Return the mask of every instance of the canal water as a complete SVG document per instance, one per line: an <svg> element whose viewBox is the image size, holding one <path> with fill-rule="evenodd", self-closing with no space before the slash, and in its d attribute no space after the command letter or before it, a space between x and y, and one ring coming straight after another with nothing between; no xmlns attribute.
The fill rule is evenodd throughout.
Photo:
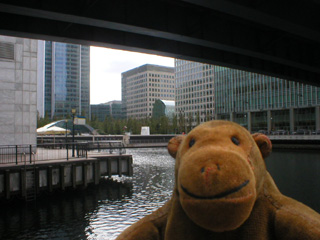
<svg viewBox="0 0 320 240"><path fill-rule="evenodd" d="M0 207L0 239L104 239L112 240L125 228L161 206L170 198L174 180L174 160L168 154L165 148L141 149L128 150L127 153L133 155L134 169L134 174L133 178L123 177L114 177L112 181L106 181L96 187L85 190L78 190L52 196L41 196L35 203L15 203ZM320 151L301 151L275 150L267 160L267 167L274 178L280 190L287 195L297 199L320 212L320 176Z"/></svg>

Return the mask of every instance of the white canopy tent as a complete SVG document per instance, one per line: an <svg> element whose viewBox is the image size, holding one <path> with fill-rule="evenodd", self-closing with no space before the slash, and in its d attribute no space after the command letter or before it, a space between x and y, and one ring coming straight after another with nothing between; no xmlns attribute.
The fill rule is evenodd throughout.
<svg viewBox="0 0 320 240"><path fill-rule="evenodd" d="M71 133L70 132L70 130L55 126L51 126L53 127L45 128L47 127L42 127L37 129L37 134L40 135L57 135L61 134L60 135L68 133L67 134Z"/></svg>

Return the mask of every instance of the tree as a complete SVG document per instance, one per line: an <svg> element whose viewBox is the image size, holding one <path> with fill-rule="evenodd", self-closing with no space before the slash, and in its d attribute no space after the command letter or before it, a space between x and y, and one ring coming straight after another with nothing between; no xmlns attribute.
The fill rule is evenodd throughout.
<svg viewBox="0 0 320 240"><path fill-rule="evenodd" d="M81 111L81 116L86 117L86 111L84 110Z"/></svg>
<svg viewBox="0 0 320 240"><path fill-rule="evenodd" d="M169 129L169 120L167 116L164 116L160 118L160 133L163 134L167 134Z"/></svg>
<svg viewBox="0 0 320 240"><path fill-rule="evenodd" d="M114 123L114 134L122 134L122 129L120 120L115 120Z"/></svg>
<svg viewBox="0 0 320 240"><path fill-rule="evenodd" d="M175 113L172 120L172 127L173 133L177 133L178 127L178 121L177 116Z"/></svg>
<svg viewBox="0 0 320 240"><path fill-rule="evenodd" d="M191 112L189 112L188 115L188 132L191 131L193 122L193 116Z"/></svg>
<svg viewBox="0 0 320 240"><path fill-rule="evenodd" d="M111 124L112 126L111 120L107 115L103 123L103 131L107 134L111 134Z"/></svg>
<svg viewBox="0 0 320 240"><path fill-rule="evenodd" d="M196 124L199 125L200 123L200 116L199 109L196 114Z"/></svg>
<svg viewBox="0 0 320 240"><path fill-rule="evenodd" d="M42 119L39 115L39 111L37 114L37 128L43 127L44 126L50 123L51 122L53 121L49 118L47 111L45 114L45 117L43 118Z"/></svg>

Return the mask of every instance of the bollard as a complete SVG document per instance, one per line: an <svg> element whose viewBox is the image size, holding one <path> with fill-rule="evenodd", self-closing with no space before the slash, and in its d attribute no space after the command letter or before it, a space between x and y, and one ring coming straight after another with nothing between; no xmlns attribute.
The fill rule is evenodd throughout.
<svg viewBox="0 0 320 240"><path fill-rule="evenodd" d="M30 163L32 163L32 145L29 145L29 153Z"/></svg>
<svg viewBox="0 0 320 240"><path fill-rule="evenodd" d="M69 160L68 147L70 145L66 144L67 158L67 162Z"/></svg>
<svg viewBox="0 0 320 240"><path fill-rule="evenodd" d="M18 163L18 146L16 144L16 166Z"/></svg>

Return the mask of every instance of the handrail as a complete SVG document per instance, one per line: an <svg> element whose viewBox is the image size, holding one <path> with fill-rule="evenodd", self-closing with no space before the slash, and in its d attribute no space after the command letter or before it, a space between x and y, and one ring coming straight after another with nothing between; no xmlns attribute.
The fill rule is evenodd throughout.
<svg viewBox="0 0 320 240"><path fill-rule="evenodd" d="M49 144L26 145L10 145L0 146L0 164L23 164L28 162L30 165L34 161L57 160L69 160L71 155L69 152L73 148L69 146L76 146L77 152L76 158L87 158L87 147L83 146L79 143L47 143Z"/></svg>

